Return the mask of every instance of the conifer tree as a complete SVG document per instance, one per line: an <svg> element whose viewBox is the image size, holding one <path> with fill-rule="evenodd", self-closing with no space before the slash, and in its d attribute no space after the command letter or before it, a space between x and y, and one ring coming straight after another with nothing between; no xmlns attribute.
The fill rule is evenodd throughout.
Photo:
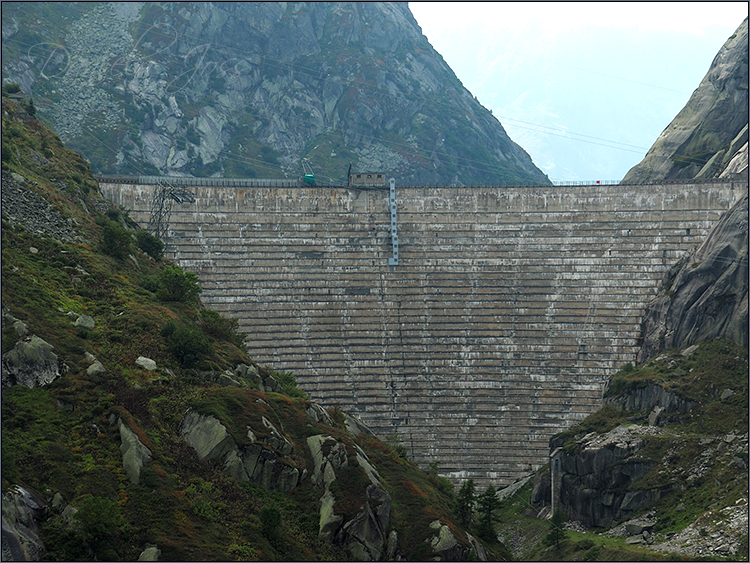
<svg viewBox="0 0 750 563"><path fill-rule="evenodd" d="M496 541L496 536L494 526L494 522L496 519L495 512L500 506L500 500L497 496L497 490L490 484L485 491L478 497L477 502L479 506L478 512L479 514L478 518L479 524L478 535L487 541Z"/></svg>
<svg viewBox="0 0 750 563"><path fill-rule="evenodd" d="M458 493L456 500L456 513L462 525L467 526L471 523L476 499L475 484L473 479L469 479L463 483Z"/></svg>

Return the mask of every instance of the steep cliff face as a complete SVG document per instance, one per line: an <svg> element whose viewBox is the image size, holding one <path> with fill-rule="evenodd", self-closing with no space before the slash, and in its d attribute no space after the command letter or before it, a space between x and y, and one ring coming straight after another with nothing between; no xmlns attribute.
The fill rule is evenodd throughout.
<svg viewBox="0 0 750 563"><path fill-rule="evenodd" d="M744 150L745 169L747 162L748 122L748 22L746 18L734 34L728 39L715 58L707 74L686 105L659 137L641 162L630 170L623 179L624 183L652 182L673 179L704 178L717 177L728 167L736 155Z"/></svg>
<svg viewBox="0 0 750 563"><path fill-rule="evenodd" d="M605 535L628 536L628 543L651 544L652 549L695 555L729 555L743 552L743 536L747 531L747 349L728 341L712 341L665 352L637 367L627 366L612 378L604 398L605 407L580 424L550 439L550 473L537 477L531 501L543 505L539 515L549 515L553 509L590 528L611 528ZM701 539L677 533L690 522L712 530ZM733 512L745 510L744 520Z"/></svg>
<svg viewBox="0 0 750 563"><path fill-rule="evenodd" d="M746 345L748 340L748 197L744 196L726 213L710 232L704 243L673 267L662 281L658 297L647 307L642 323L642 343L637 360L642 362L666 349L687 346L703 340L730 339L741 345Z"/></svg>
<svg viewBox="0 0 750 563"><path fill-rule="evenodd" d="M85 155L96 172L151 173L204 176L279 177L301 175L301 158L308 158L321 182L344 181L349 162L358 170L385 170L407 183L549 183L525 152L509 139L499 122L473 98L427 41L405 3L198 3L97 3L3 4L3 81L15 81L33 95L40 114L53 124L62 139Z"/></svg>

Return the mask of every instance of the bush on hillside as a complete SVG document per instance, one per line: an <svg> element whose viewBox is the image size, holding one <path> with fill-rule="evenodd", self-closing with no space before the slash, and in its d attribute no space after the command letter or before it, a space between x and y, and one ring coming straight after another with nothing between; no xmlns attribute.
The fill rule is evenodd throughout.
<svg viewBox="0 0 750 563"><path fill-rule="evenodd" d="M102 230L102 248L103 252L118 259L125 259L130 253L132 240L130 235L127 230L118 224L113 222L106 223Z"/></svg>
<svg viewBox="0 0 750 563"><path fill-rule="evenodd" d="M2 91L3 93L8 94L12 94L17 93L21 91L21 86L17 83L8 83L4 85L3 84Z"/></svg>
<svg viewBox="0 0 750 563"><path fill-rule="evenodd" d="M136 240L139 248L153 258L158 261L163 257L164 247L164 243L159 238L144 230L139 230L136 234Z"/></svg>
<svg viewBox="0 0 750 563"><path fill-rule="evenodd" d="M192 272L187 272L176 266L168 266L159 275L159 288L158 292L159 298L165 301L178 301L188 303L193 303L197 301L202 289L199 284L198 276Z"/></svg>
<svg viewBox="0 0 750 563"><path fill-rule="evenodd" d="M292 372L278 372L274 370L269 370L271 376L278 381L286 395L293 398L307 398L307 394L297 386L297 382Z"/></svg>
<svg viewBox="0 0 750 563"><path fill-rule="evenodd" d="M178 329L174 323L170 321L162 328L161 332L162 336L166 339L168 348L172 355L177 359L181 366L186 368L195 367L195 364L211 351L211 345L201 331L193 328L182 329Z"/></svg>
<svg viewBox="0 0 750 563"><path fill-rule="evenodd" d="M237 318L226 318L221 316L218 312L208 309L201 309L200 316L203 322L203 328L205 332L219 339L224 339L229 341L239 347L243 347L246 335L239 332L239 322Z"/></svg>

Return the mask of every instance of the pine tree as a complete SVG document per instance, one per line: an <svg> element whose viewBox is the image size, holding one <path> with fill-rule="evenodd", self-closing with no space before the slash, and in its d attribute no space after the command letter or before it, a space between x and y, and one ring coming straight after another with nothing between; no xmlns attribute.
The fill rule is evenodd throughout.
<svg viewBox="0 0 750 563"><path fill-rule="evenodd" d="M458 493L456 500L456 513L462 525L467 526L471 523L474 508L476 501L475 484L473 479L469 479L463 483Z"/></svg>
<svg viewBox="0 0 750 563"><path fill-rule="evenodd" d="M555 512L550 521L550 532L545 536L544 541L547 545L554 545L556 549L559 549L561 543L567 536L567 532L564 527L564 518L563 514L559 512Z"/></svg>
<svg viewBox="0 0 750 563"><path fill-rule="evenodd" d="M479 524L478 535L487 541L496 541L496 536L494 526L494 522L496 519L495 512L500 506L500 500L497 496L497 490L490 484L482 495L478 497L477 502L479 506Z"/></svg>

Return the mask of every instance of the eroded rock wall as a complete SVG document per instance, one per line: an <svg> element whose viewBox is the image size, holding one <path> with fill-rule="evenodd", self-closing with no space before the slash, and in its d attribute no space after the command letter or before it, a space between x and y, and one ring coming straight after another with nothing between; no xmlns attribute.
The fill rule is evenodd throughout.
<svg viewBox="0 0 750 563"><path fill-rule="evenodd" d="M722 339L733 340L739 344L746 344L748 340L748 199L746 195L733 206L712 229L702 244L673 267L662 282L658 297L649 304L644 317L642 333L643 342L637 361L642 362L656 355L662 350L687 346L703 340Z"/></svg>

